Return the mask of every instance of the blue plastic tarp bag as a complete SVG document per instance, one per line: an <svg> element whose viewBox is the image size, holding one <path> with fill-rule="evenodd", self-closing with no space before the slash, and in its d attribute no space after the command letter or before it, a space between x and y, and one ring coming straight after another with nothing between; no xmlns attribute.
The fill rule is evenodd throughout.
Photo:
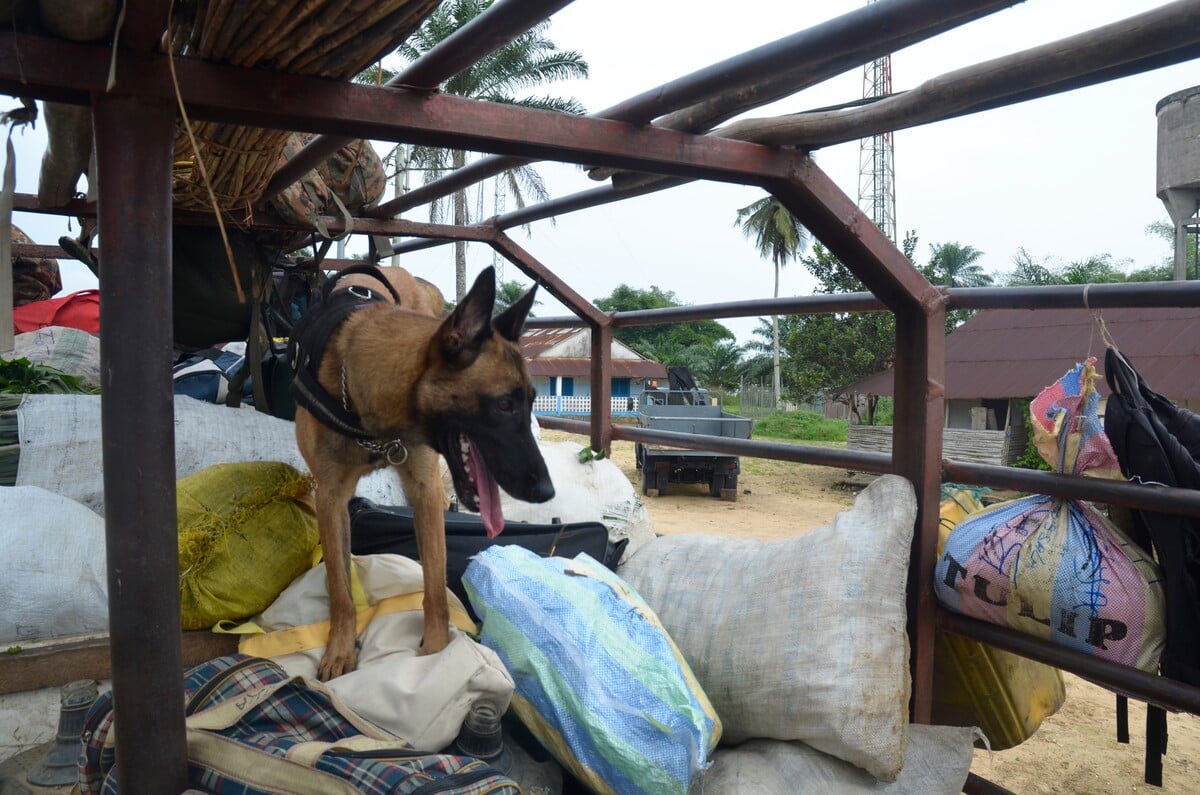
<svg viewBox="0 0 1200 795"><path fill-rule="evenodd" d="M540 557L521 546L497 546L481 552L467 569L463 580L473 606L483 623L481 642L496 651L516 682L511 708L556 759L596 793L683 795L707 767L721 732L719 719L686 662L648 605L622 579L585 553L573 559Z"/></svg>

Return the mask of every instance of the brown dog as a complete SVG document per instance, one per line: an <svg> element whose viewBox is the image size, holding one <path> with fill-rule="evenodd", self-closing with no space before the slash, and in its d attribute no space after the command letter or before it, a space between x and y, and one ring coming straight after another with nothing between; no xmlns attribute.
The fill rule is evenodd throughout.
<svg viewBox="0 0 1200 795"><path fill-rule="evenodd" d="M439 454L445 457L461 504L480 513L489 536L496 536L503 528L498 485L517 499L542 503L555 495L547 469L531 430L532 386L517 342L537 287L493 319L494 270L487 268L449 317L435 318L429 292L413 281L410 295L403 279L389 279L401 287L392 301L378 300L378 282L371 291L361 283L327 294L327 309L332 310L341 292L356 295L361 304L341 313L345 317L315 336L298 326L293 336L297 442L316 483L316 508L330 599L331 633L318 674L324 681L355 669L355 614L349 582L350 551L348 503L361 476L384 465L396 467L411 505L424 576L424 654L437 653L449 643L444 516L447 500L438 464Z"/></svg>

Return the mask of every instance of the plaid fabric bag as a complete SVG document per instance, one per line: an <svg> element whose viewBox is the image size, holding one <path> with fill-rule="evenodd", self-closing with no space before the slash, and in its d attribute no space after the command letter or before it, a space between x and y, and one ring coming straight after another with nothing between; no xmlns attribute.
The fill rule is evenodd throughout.
<svg viewBox="0 0 1200 795"><path fill-rule="evenodd" d="M452 795L522 795L518 785L472 757L414 752L403 741L360 718L345 707L321 684L299 677L290 678L279 665L269 660L237 654L201 663L185 673L189 785L207 792L243 795L286 795L306 793L337 793L377 795L428 793ZM83 795L115 795L117 789L114 765L117 757L111 691L98 698L85 718L78 788Z"/></svg>

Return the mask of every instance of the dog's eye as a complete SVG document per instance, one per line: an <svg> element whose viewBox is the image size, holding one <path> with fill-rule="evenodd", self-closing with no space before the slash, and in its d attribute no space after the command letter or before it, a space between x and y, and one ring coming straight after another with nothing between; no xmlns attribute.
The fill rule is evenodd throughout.
<svg viewBox="0 0 1200 795"><path fill-rule="evenodd" d="M515 403L509 398L500 398L497 403L498 409L503 412L512 412Z"/></svg>

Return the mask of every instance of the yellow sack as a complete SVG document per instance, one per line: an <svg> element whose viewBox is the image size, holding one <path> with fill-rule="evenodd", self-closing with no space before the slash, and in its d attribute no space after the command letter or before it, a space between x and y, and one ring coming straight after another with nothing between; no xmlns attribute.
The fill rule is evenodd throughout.
<svg viewBox="0 0 1200 795"><path fill-rule="evenodd" d="M932 716L934 724L980 727L993 751L1015 747L1033 735L1045 719L1055 713L1065 701L1065 683L1058 669L983 644L972 639L938 630L935 637L934 680L938 685L933 695ZM941 501L938 552L940 557L950 533L965 518L984 509L976 493L969 488L957 488Z"/></svg>
<svg viewBox="0 0 1200 795"><path fill-rule="evenodd" d="M224 619L245 619L267 608L290 582L311 567L319 538L311 494L312 478L281 462L249 462L213 465L177 482L181 618L184 630L207 629Z"/></svg>

